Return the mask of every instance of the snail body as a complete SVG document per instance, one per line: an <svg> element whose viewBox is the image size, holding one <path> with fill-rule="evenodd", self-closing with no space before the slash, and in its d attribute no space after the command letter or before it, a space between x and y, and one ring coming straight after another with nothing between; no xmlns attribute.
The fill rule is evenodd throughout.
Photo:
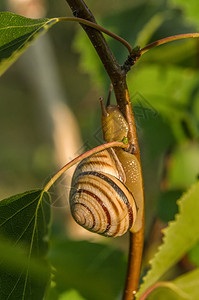
<svg viewBox="0 0 199 300"><path fill-rule="evenodd" d="M139 195L139 187L138 180L140 170L137 158L132 154L126 152L122 149L110 148L97 153L81 161L74 172L70 194L70 206L72 215L76 222L85 228L93 232L106 236L121 236L129 230L137 231L140 227L141 217L135 198ZM109 142L122 139L128 135L128 125L122 114L116 106L109 106L102 109L102 128L105 141Z"/></svg>
<svg viewBox="0 0 199 300"><path fill-rule="evenodd" d="M134 197L136 203L137 211L137 216L135 222L130 231L135 232L140 230L142 226L144 210L144 197L143 190L142 173L140 163L137 158L133 153L126 152L124 149L118 148L113 148L116 156L121 165L126 178L124 182L129 191L131 192ZM104 140L107 142L118 140L122 140L123 138L128 136L128 132L129 130L127 122L118 107L113 105L109 105L106 110L102 109L102 128L104 136Z"/></svg>

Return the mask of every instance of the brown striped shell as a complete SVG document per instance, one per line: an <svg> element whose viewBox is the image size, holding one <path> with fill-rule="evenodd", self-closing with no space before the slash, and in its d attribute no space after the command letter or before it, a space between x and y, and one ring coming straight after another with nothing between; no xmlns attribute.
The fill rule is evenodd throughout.
<svg viewBox="0 0 199 300"><path fill-rule="evenodd" d="M136 218L137 210L133 196L124 184L126 180L124 171L113 149L107 149L109 150L104 150L81 161L77 167L73 177L72 185L70 195L70 206L73 217L78 224L91 231L107 236L119 236L124 234L128 230L133 227Z"/></svg>

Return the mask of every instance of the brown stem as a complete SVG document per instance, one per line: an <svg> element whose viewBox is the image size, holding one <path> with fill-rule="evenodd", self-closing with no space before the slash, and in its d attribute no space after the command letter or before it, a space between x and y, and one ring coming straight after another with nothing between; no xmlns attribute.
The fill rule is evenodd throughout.
<svg viewBox="0 0 199 300"><path fill-rule="evenodd" d="M136 130L135 122L132 109L131 102L127 85L126 78L126 71L122 68L119 65L109 47L101 32L95 29L83 24L81 25L87 34L94 47L100 58L108 74L113 85L114 90L118 106L124 115L128 123L129 129L128 138L129 144L133 144L135 150L135 154L140 162L140 154L139 147ZM143 236L144 228L144 221L142 228L139 232L135 233L130 233L130 244L129 259L126 283L126 288L124 294L123 300L130 300L134 299L133 291L137 291L139 280L141 266L142 254L144 235ZM66 0L70 7L75 17L82 18L92 22L96 23L95 19L91 12L86 5L83 0Z"/></svg>
<svg viewBox="0 0 199 300"><path fill-rule="evenodd" d="M82 24L81 25L86 32L88 36L99 56L110 78L113 83L118 81L118 78L123 77L125 77L125 73L121 71L121 69L115 58L106 41L101 32L97 31L94 29L86 25ZM92 14L86 5L83 0L66 0L69 5L70 6L74 16L77 17L85 19L94 23L96 23L94 16Z"/></svg>
<svg viewBox="0 0 199 300"><path fill-rule="evenodd" d="M98 30L98 31L102 32L118 41L124 45L126 47L130 54L132 53L133 49L131 45L124 39L117 35L105 28L97 24L87 20L81 18L75 17L60 17L56 19L59 21L68 21L79 22L81 24L88 25L88 26Z"/></svg>
<svg viewBox="0 0 199 300"><path fill-rule="evenodd" d="M45 191L43 192L47 192L50 188L57 180L58 178L70 168L74 165L86 158L87 158L92 155L99 152L109 148L116 147L127 148L129 147L128 143L125 143L126 141L124 136L124 142L115 141L103 144L92 149L78 156L69 162L60 169L51 179L46 185L43 190Z"/></svg>
<svg viewBox="0 0 199 300"><path fill-rule="evenodd" d="M128 267L126 281L125 288L123 296L123 300L133 300L136 294L139 283L140 273L141 264L142 260L143 243L144 237L144 223L141 229L141 230L135 233L130 232L129 252L128 263ZM138 270L135 273L134 270Z"/></svg>

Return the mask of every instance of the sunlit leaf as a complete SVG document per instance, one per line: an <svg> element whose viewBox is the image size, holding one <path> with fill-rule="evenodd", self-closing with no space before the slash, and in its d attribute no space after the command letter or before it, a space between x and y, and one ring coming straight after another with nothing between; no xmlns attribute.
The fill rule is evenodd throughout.
<svg viewBox="0 0 199 300"><path fill-rule="evenodd" d="M20 16L13 13L7 12L0 12L0 75L3 74L10 65L15 62L17 58L21 55L34 39L45 32L53 25L59 20L55 18L53 19L31 19Z"/></svg>
<svg viewBox="0 0 199 300"><path fill-rule="evenodd" d="M145 277L140 289L138 293L138 297L148 288L158 280L159 280L164 273L172 266L179 261L182 256L190 249L194 246L194 245L199 239L199 203L198 199L199 189L199 181L185 194L180 198L179 205L179 214L177 214L175 220L170 222L168 227L164 230L164 234L163 243L160 247L157 253L151 262L151 268Z"/></svg>
<svg viewBox="0 0 199 300"><path fill-rule="evenodd" d="M20 299L42 299L47 285L49 281L49 266L46 259L48 248L48 240L50 216L50 199L47 193L43 194L41 190L36 190L16 195L1 201L0 204L0 259L0 299L4 300L9 299L13 300Z"/></svg>

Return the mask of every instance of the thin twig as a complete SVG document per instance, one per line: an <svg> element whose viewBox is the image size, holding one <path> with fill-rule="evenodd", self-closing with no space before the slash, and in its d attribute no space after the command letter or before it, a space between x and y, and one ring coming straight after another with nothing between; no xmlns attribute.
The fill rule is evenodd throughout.
<svg viewBox="0 0 199 300"><path fill-rule="evenodd" d="M71 21L80 23L91 27L101 32L102 32L118 41L126 47L130 54L132 54L131 53L133 49L131 45L124 39L110 31L103 27L97 24L87 20L81 18L73 17L58 17L60 18L55 18L59 21Z"/></svg>
<svg viewBox="0 0 199 300"><path fill-rule="evenodd" d="M186 34L181 34L167 37L156 41L152 43L151 43L140 50L140 55L142 55L151 49L157 46L158 46L174 41L182 39L193 38L197 38L199 37L199 33L190 33Z"/></svg>
<svg viewBox="0 0 199 300"><path fill-rule="evenodd" d="M51 179L46 185L43 190L45 192L47 192L50 188L57 180L61 175L74 165L86 158L87 158L92 155L109 148L116 147L127 148L129 147L128 143L125 142L125 136L124 138L124 142L115 141L103 144L92 149L80 155L72 160L61 168Z"/></svg>

